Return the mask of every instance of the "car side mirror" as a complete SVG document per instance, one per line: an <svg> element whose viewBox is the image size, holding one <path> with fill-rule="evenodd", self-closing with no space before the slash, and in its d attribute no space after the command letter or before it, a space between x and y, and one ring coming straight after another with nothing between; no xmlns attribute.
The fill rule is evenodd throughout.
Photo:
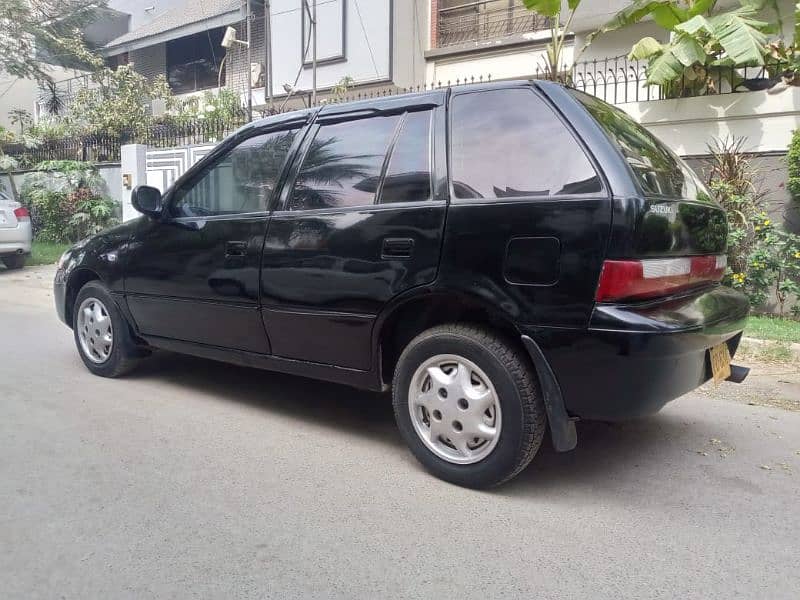
<svg viewBox="0 0 800 600"><path fill-rule="evenodd" d="M158 189L150 186L142 185L133 189L131 197L132 206L139 212L151 218L160 218L162 211L162 194Z"/></svg>

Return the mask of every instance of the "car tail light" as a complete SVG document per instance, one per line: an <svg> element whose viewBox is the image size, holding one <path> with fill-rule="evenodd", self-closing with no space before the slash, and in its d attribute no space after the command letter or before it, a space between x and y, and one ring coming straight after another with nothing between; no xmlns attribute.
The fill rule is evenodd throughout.
<svg viewBox="0 0 800 600"><path fill-rule="evenodd" d="M725 255L636 260L608 260L604 262L596 295L597 302L643 299L665 296L708 282L718 282L723 278L727 264L727 259Z"/></svg>
<svg viewBox="0 0 800 600"><path fill-rule="evenodd" d="M14 215L18 221L30 221L30 214L27 208L23 207L20 207L14 210Z"/></svg>

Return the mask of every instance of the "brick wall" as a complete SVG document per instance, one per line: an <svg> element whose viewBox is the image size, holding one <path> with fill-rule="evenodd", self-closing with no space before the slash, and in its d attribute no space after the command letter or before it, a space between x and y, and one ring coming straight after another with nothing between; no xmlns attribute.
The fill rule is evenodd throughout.
<svg viewBox="0 0 800 600"><path fill-rule="evenodd" d="M135 71L143 75L150 80L154 79L157 75L166 75L166 45L162 43L137 50L134 50L129 53L129 62L133 64Z"/></svg>
<svg viewBox="0 0 800 600"><path fill-rule="evenodd" d="M226 87L241 92L247 91L247 79L249 72L247 65L247 50L245 46L237 44L227 51L226 68ZM263 15L256 15L251 24L251 62L261 64L261 80L253 88L263 87L265 52L265 39ZM243 22L236 25L237 38L241 40L247 40L246 24Z"/></svg>
<svg viewBox="0 0 800 600"><path fill-rule="evenodd" d="M433 49L438 47L438 0L431 0L430 30L430 47Z"/></svg>

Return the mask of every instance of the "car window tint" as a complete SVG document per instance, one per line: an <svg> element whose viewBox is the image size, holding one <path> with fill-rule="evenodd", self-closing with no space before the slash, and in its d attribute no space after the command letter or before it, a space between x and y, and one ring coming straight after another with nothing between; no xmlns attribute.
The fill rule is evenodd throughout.
<svg viewBox="0 0 800 600"><path fill-rule="evenodd" d="M580 146L567 128L548 106L529 89L507 89L456 96L453 103L452 164L453 185L456 198L504 198L599 193L602 189L600 179Z"/></svg>
<svg viewBox="0 0 800 600"><path fill-rule="evenodd" d="M431 111L408 113L404 120L401 131L393 149L382 190L381 203L424 201L431 198Z"/></svg>
<svg viewBox="0 0 800 600"><path fill-rule="evenodd" d="M360 206L373 204L388 147L402 116L396 115L387 117L377 117L321 126L305 155L289 200L288 210L300 210Z"/></svg>
<svg viewBox="0 0 800 600"><path fill-rule="evenodd" d="M178 191L171 211L175 217L194 217L259 212L267 211L269 201L297 132L293 130L259 135L241 143L192 183Z"/></svg>
<svg viewBox="0 0 800 600"><path fill-rule="evenodd" d="M711 195L692 169L670 149L625 112L594 97L572 90L573 96L582 103L603 129L609 138L620 150L633 171L645 194L673 198L683 198L696 199L711 202Z"/></svg>

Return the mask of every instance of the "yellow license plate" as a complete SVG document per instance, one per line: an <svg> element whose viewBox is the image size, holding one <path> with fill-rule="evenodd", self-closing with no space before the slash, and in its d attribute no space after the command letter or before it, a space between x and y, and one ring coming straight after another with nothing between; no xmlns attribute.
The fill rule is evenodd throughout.
<svg viewBox="0 0 800 600"><path fill-rule="evenodd" d="M731 358L730 353L726 342L710 348L710 358L714 383L718 384L731 376L731 367L730 369Z"/></svg>

